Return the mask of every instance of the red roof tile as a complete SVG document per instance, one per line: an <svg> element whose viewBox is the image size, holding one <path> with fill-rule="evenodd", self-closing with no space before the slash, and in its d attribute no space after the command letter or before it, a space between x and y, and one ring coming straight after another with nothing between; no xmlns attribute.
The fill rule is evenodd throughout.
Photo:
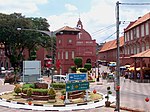
<svg viewBox="0 0 150 112"><path fill-rule="evenodd" d="M141 57L146 58L150 58L150 49L147 50L142 52L131 56L129 57L133 58L143 58Z"/></svg>
<svg viewBox="0 0 150 112"><path fill-rule="evenodd" d="M144 22L150 19L150 12L141 17L131 25L126 28L125 31L126 31Z"/></svg>
<svg viewBox="0 0 150 112"><path fill-rule="evenodd" d="M68 26L65 26L61 28L56 31L56 32L67 31L75 31L79 32L81 31L75 28L72 28Z"/></svg>
<svg viewBox="0 0 150 112"><path fill-rule="evenodd" d="M105 43L102 48L99 52L102 52L107 51L112 49L116 49L117 47L117 45L116 42L117 44L116 40L117 39L110 41ZM124 37L123 36L119 38L120 42L120 47L124 45Z"/></svg>

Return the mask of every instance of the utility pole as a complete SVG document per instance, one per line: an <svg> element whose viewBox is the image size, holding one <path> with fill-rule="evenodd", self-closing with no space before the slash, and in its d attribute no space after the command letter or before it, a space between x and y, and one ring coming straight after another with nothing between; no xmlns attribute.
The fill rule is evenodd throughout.
<svg viewBox="0 0 150 112"><path fill-rule="evenodd" d="M119 60L120 55L120 51L119 46L120 46L119 37L119 23L120 25L119 18L119 3L120 5L119 1L117 1L116 6L117 15L116 16L116 29L117 43L117 74L115 75L117 75L116 79L117 77L116 83L116 87L114 88L117 88L117 86L120 86L120 58ZM116 89L116 111L120 112L120 89Z"/></svg>

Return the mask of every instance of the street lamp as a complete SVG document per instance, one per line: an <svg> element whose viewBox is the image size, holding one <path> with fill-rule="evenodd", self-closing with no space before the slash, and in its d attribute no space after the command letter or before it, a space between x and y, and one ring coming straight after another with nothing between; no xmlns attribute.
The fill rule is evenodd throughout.
<svg viewBox="0 0 150 112"><path fill-rule="evenodd" d="M27 31L31 31L40 32L48 35L50 38L52 37L53 34L51 33L53 32L40 30L32 29L27 29L17 28L18 31L24 30ZM52 59L54 59L53 54L53 43L52 39L51 39L51 43L52 47L51 45L51 51ZM52 84L53 82L53 72L54 68L50 68L52 69L52 77L51 75L52 79Z"/></svg>
<svg viewBox="0 0 150 112"><path fill-rule="evenodd" d="M41 30L31 29L23 29L18 27L17 30L19 31L23 30L27 31L31 31L40 32L46 34L51 38L53 34L52 32L48 31ZM51 51L52 59L54 59L53 54L53 41L52 40L54 39L51 39L51 43L52 47L51 45Z"/></svg>

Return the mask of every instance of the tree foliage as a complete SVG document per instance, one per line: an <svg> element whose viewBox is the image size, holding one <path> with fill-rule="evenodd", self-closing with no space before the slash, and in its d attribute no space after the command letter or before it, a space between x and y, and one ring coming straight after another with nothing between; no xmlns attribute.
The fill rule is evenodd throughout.
<svg viewBox="0 0 150 112"><path fill-rule="evenodd" d="M20 13L14 13L9 15L0 13L0 44L4 44L5 54L9 59L13 67L14 67L20 63L20 61L24 60L23 53L24 49L28 49L30 51L28 52L34 51L38 49L38 46L41 46L46 48L48 47L52 47L50 43L52 42L51 38L45 34L42 33L37 31L38 30L44 30L49 31L48 29L49 25L46 19L41 17L40 18L36 18L30 17L32 18L27 18ZM18 31L17 28L21 28L23 30Z"/></svg>
<svg viewBox="0 0 150 112"><path fill-rule="evenodd" d="M91 63L85 63L84 68L86 68L88 71L91 70L92 66Z"/></svg>
<svg viewBox="0 0 150 112"><path fill-rule="evenodd" d="M74 60L74 62L77 67L77 68L82 67L82 58L80 57L76 57Z"/></svg>

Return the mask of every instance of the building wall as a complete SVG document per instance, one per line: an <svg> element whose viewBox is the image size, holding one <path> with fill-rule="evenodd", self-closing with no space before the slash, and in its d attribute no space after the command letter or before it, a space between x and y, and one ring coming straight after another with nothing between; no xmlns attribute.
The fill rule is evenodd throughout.
<svg viewBox="0 0 150 112"><path fill-rule="evenodd" d="M148 21L143 22L140 24L128 30L125 30L125 54L126 58L128 56L134 55L132 54L137 54L146 50L150 48L150 20L146 20ZM150 61L146 59L148 61L144 61L147 66ZM133 58L129 63L132 64L133 62Z"/></svg>
<svg viewBox="0 0 150 112"><path fill-rule="evenodd" d="M71 32L67 33L63 32L63 34L58 34L56 37L56 47L57 45L56 56L57 60L59 60L61 64L62 74L64 74L68 73L68 69L71 68L69 67L74 65L74 61L73 60L76 55L76 44L77 34L72 34Z"/></svg>

